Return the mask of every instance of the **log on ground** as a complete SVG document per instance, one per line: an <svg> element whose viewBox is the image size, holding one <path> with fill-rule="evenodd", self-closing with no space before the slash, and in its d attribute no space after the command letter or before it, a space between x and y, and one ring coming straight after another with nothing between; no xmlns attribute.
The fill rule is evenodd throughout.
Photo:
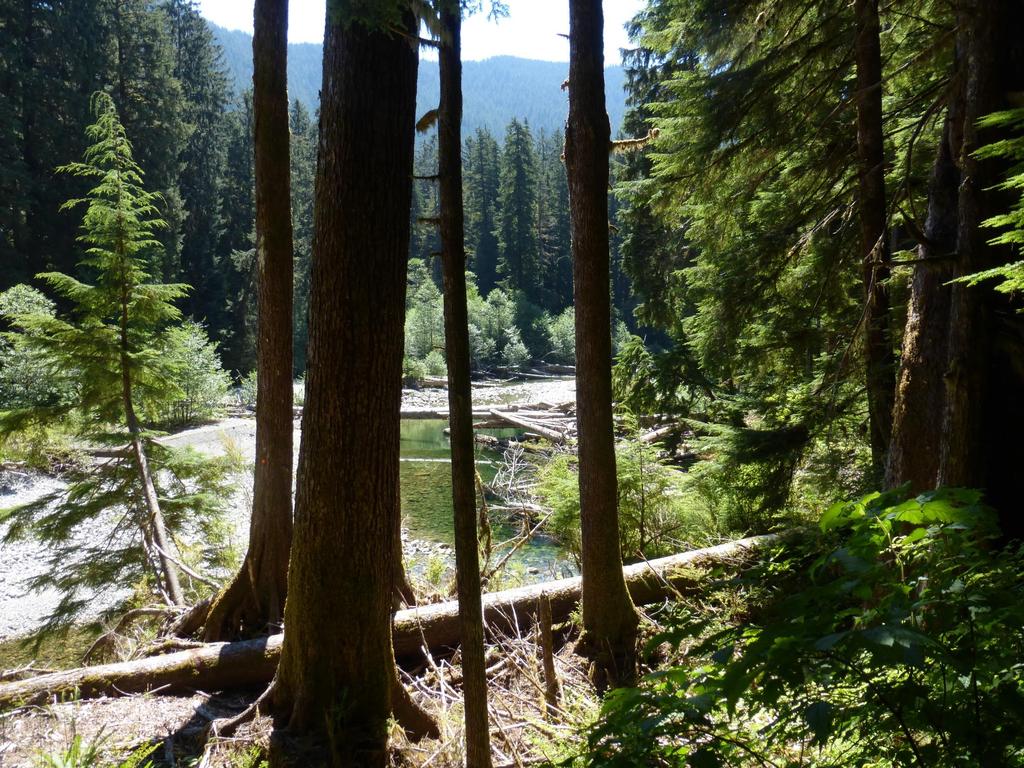
<svg viewBox="0 0 1024 768"><path fill-rule="evenodd" d="M166 693L190 693L196 690L214 691L265 683L272 678L279 657L283 634L240 642L210 644L197 648L139 660L60 671L22 680L0 683L0 708L42 704L53 699L71 695L88 698L155 691ZM661 601L676 592L690 595L702 589L699 567L733 561L739 570L751 562L756 549L779 539L776 535L749 538L625 567L624 575L634 602L639 605ZM544 594L550 603L553 621L565 621L580 600L581 578L576 577L487 594L483 598L484 618L488 628L508 633L525 632L537 622L538 599ZM399 660L419 660L424 641L433 654L456 648L461 634L456 601L397 611L394 623L394 648Z"/></svg>

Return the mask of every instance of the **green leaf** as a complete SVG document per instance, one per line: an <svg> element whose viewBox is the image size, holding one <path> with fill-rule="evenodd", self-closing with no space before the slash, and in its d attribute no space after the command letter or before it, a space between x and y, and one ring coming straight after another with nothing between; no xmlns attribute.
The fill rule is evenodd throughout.
<svg viewBox="0 0 1024 768"><path fill-rule="evenodd" d="M804 710L804 718L814 735L813 744L824 744L832 732L834 716L834 709L831 704L825 701L817 701Z"/></svg>

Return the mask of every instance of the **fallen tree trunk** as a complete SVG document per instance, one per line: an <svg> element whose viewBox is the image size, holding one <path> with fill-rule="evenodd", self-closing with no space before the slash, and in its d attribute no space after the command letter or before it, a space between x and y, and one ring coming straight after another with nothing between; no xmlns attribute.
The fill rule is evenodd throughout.
<svg viewBox="0 0 1024 768"><path fill-rule="evenodd" d="M239 642L208 644L198 648L133 661L60 671L23 680L0 683L0 708L42 704L53 698L74 694L83 699L160 690L166 693L186 693L199 689L209 691L266 683L273 676L279 657L283 635L279 634L264 638ZM737 560L738 569L749 563L755 550L779 538L772 535L749 538L627 567L623 570L633 602L639 605L659 602L675 593L692 594L703 586L699 566ZM488 629L509 633L524 632L538 622L537 605L542 594L549 601L554 622L566 620L580 599L580 577L575 577L483 595L484 620ZM424 642L434 654L456 648L460 635L457 602L448 602L397 611L394 622L394 649L399 660L419 660Z"/></svg>
<svg viewBox="0 0 1024 768"><path fill-rule="evenodd" d="M643 443L650 444L658 442L662 439L682 431L685 425L676 423L654 429L641 435L638 439Z"/></svg>
<svg viewBox="0 0 1024 768"><path fill-rule="evenodd" d="M522 418L512 413L495 410L490 410L489 413L494 418L503 420L512 425L522 429L534 432L557 444L565 443L565 437L564 433L554 429L549 428L536 422Z"/></svg>

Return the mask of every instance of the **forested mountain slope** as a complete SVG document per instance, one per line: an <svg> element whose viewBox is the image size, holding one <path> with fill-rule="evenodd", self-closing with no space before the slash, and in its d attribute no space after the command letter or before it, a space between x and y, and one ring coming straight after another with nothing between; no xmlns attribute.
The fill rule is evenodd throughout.
<svg viewBox="0 0 1024 768"><path fill-rule="evenodd" d="M499 136L511 118L525 119L534 131L550 134L563 128L567 109L567 97L560 87L568 73L568 63L539 61L502 56L480 61L466 61L463 65L464 114L463 133L467 136L482 127ZM320 44L304 43L288 45L290 97L299 99L309 106L317 105L321 79L322 49ZM252 36L245 32L223 28L208 22L216 40L224 50L225 64L237 91L250 86L252 77ZM617 63L606 68L606 89L607 105L613 136L618 132L625 110L624 71ZM437 105L439 90L438 62L424 59L420 63L418 84L417 107L419 114Z"/></svg>

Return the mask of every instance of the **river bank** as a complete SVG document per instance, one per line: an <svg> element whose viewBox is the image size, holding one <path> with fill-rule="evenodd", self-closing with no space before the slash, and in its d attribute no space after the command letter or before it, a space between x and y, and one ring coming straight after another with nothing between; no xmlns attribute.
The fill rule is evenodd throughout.
<svg viewBox="0 0 1024 768"><path fill-rule="evenodd" d="M422 574L429 570L442 577L453 561L449 527L450 491L446 441L443 435L443 425L418 422L403 428L403 552L415 571ZM0 641L34 631L55 607L60 596L53 591L28 592L28 584L44 570L43 548L35 542L0 543ZM234 416L169 435L162 440L172 446L189 446L211 457L234 451L249 465L255 454L255 418ZM473 389L474 406L512 405L536 402L565 402L575 399L574 379L540 379L521 382L478 382ZM16 469L0 472L0 510L31 502L66 487L60 478ZM564 575L557 566L558 549L551 542L541 541L536 548L518 555L516 563L526 581ZM244 553L248 532L250 473L240 475L237 490L229 504L232 527L227 544ZM403 390L402 409L447 409L446 389ZM109 527L99 524L80 533L81 547L103 546L109 537ZM125 596L127 590L110 590L92 600L95 615ZM297 419L294 443L297 449L301 435ZM0 540L9 526L0 522ZM494 462L498 457L487 455L482 462Z"/></svg>

